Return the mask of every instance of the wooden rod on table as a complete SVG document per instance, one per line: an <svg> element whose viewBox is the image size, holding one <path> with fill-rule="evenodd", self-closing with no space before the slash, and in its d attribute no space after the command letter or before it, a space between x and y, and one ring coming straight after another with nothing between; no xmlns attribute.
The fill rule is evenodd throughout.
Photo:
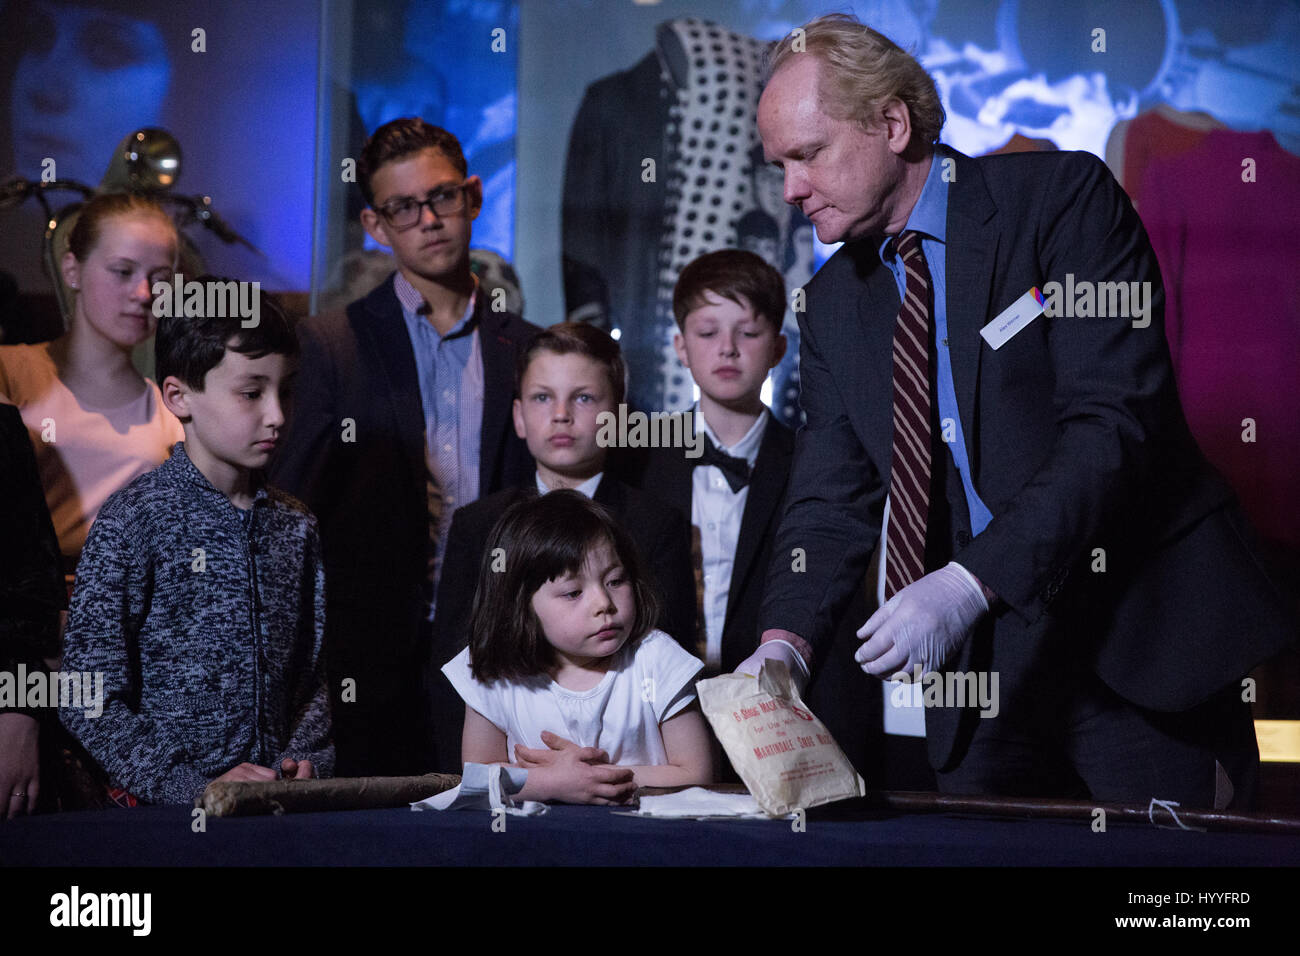
<svg viewBox="0 0 1300 956"><path fill-rule="evenodd" d="M420 800L460 785L461 775L433 773L421 776L393 777L369 777L253 782L213 781L195 803L209 814L218 817L299 812L320 812L398 807Z"/></svg>
<svg viewBox="0 0 1300 956"><path fill-rule="evenodd" d="M1173 813L1185 827L1232 831L1250 831L1300 834L1300 819L1271 813L1254 813L1174 807L1106 803L1078 800L962 795L927 792L893 791L869 791L864 799L868 805L911 812L975 813L1003 816L1074 819L1091 821L1097 808L1103 810L1108 824L1116 820L1179 829Z"/></svg>

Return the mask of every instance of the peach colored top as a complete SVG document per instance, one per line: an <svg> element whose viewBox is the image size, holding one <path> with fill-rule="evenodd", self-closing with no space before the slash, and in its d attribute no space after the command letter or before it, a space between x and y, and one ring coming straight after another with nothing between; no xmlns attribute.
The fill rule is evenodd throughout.
<svg viewBox="0 0 1300 956"><path fill-rule="evenodd" d="M0 345L0 401L18 406L34 448L41 481L67 571L73 570L89 528L105 500L136 477L156 467L168 458L172 444L185 438L179 420L164 406L157 385L149 379L138 397L120 407L109 409L92 408L79 401L61 380L45 345Z"/></svg>

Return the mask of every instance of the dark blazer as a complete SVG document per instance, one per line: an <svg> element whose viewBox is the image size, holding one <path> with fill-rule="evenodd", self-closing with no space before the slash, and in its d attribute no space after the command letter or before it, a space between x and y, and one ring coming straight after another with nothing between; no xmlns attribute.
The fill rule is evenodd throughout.
<svg viewBox="0 0 1300 956"><path fill-rule="evenodd" d="M758 624L773 548L794 455L795 433L767 410L767 423L755 462L738 536L723 628L721 672L730 673L756 649L761 634ZM858 588L842 614L833 640L821 643L806 701L861 772L879 779L879 745L881 729L881 694L879 682L865 675L851 658L860 643L853 634L870 613L864 588ZM689 523L692 513L694 463L680 448L651 449L642 459L635 481L678 509ZM788 552L781 559L788 565L792 559Z"/></svg>
<svg viewBox="0 0 1300 956"><path fill-rule="evenodd" d="M430 659L425 668L432 708L432 728L439 769L460 772L460 747L464 713L464 704L440 668L468 645L470 615L483 555L493 527L512 504L537 495L535 475L523 483L457 509L453 517L439 588ZM663 603L657 626L692 650L694 615L694 584L691 570L689 525L676 510L646 493L606 474L598 485L593 500L607 508L628 532Z"/></svg>
<svg viewBox="0 0 1300 956"><path fill-rule="evenodd" d="M946 274L949 338L956 393L975 485L994 518L973 541L959 482L947 481L945 549L1005 601L947 666L968 672L974 650L994 642L1008 654L1027 654L1049 635L1073 643L1105 683L1127 700L1158 711L1185 711L1236 679L1291 640L1280 595L1262 573L1230 489L1206 464L1188 431L1177 396L1163 326L1164 294L1156 259L1132 205L1099 159L1081 152L1006 155L972 159L940 146L955 163L947 216ZM802 403L808 422L798 435L787 510L774 552L805 548L807 572L793 575L789 561L773 560L761 627L786 629L822 645L879 537L892 444L892 331L900 302L895 282L871 239L845 244L807 286L807 310L800 315ZM1152 289L1151 325L1135 329L1130 318L1039 317L995 352L984 343L979 329L1032 287L1067 281L1067 273L1082 281L1149 281ZM958 708L937 708L926 712L931 763L942 770L961 760ZM1106 574L1089 570L1096 547L1105 551Z"/></svg>
<svg viewBox="0 0 1300 956"><path fill-rule="evenodd" d="M16 673L17 664L25 664L28 673L49 671L44 659L60 656L59 611L68 608L59 545L44 497L32 444L18 408L0 401L0 539L5 543L0 549L0 672ZM0 707L0 713L21 712L40 721L58 723L56 709Z"/></svg>
<svg viewBox="0 0 1300 956"><path fill-rule="evenodd" d="M427 744L422 729L419 669L428 652L428 569L432 556L427 499L424 416L413 349L391 278L343 311L310 317L297 326L302 352L287 436L270 470L271 482L303 500L319 518L326 575L327 647L340 775L414 773L428 768ZM480 494L488 494L522 480L534 467L526 447L514 432L511 416L516 348L535 328L515 315L491 311L486 295L475 300L484 376L484 403L480 450ZM343 680L355 681L351 700L343 700Z"/></svg>

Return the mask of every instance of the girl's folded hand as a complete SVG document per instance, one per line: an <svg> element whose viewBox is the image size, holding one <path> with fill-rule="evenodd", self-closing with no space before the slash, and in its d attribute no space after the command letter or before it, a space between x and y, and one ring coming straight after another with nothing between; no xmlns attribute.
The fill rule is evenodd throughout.
<svg viewBox="0 0 1300 956"><path fill-rule="evenodd" d="M554 764L559 753L571 750L577 751L578 759L588 764L609 764L607 752L596 747L582 747L549 731L543 731L541 736L548 749L528 748L517 744L515 750L517 765L527 768L550 766Z"/></svg>

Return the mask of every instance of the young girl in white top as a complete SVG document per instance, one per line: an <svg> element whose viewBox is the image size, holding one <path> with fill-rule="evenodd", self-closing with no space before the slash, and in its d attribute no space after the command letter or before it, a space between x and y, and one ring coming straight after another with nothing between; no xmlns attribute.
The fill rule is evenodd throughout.
<svg viewBox="0 0 1300 956"><path fill-rule="evenodd" d="M703 665L662 631L651 629L658 600L642 576L633 543L606 510L576 491L559 490L511 506L494 528L484 556L473 606L469 646L442 669L467 704L461 751L466 762L520 766L530 770L520 799L609 804L626 802L640 786L664 787L705 784L713 780L711 737L695 699L694 682Z"/></svg>
<svg viewBox="0 0 1300 956"><path fill-rule="evenodd" d="M178 256L178 232L164 209L151 199L131 194L105 194L94 197L82 207L61 264L62 277L75 297L69 331L50 343L0 346L0 402L17 406L34 449L37 469L66 573L72 573L99 508L111 494L167 459L172 445L185 437L180 422L164 407L157 384L143 377L131 364L131 349L154 334L153 283L172 279ZM43 732L36 718L25 713L0 713L0 779L28 781L12 793L33 806L41 785L38 746L56 761L62 733L56 718ZM44 782L47 795L61 788L58 774Z"/></svg>
<svg viewBox="0 0 1300 956"><path fill-rule="evenodd" d="M74 568L91 524L107 496L166 460L173 444L184 439L180 422L163 405L157 385L140 374L131 363L132 348L154 335L157 322L152 310L154 282L171 280L177 259L178 233L164 209L153 200L132 194L107 194L94 197L81 209L61 265L63 278L75 297L69 329L62 337L46 344L0 346L0 401L18 406L35 450L38 470L67 571Z"/></svg>

